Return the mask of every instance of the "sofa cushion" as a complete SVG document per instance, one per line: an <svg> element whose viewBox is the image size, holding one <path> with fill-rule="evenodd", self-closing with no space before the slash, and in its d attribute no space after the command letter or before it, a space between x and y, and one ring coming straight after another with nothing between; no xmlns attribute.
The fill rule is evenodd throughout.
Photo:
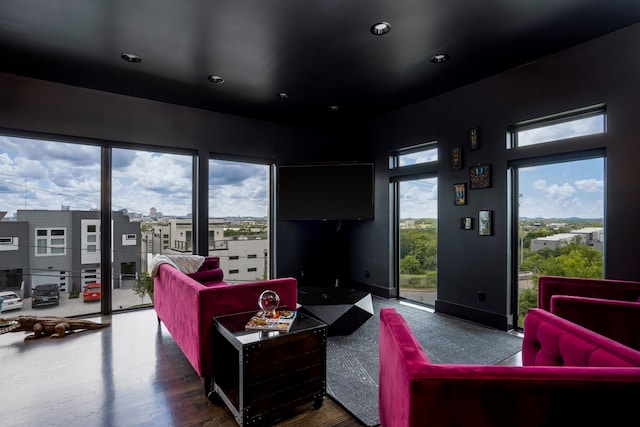
<svg viewBox="0 0 640 427"><path fill-rule="evenodd" d="M186 275L200 283L205 284L213 282L222 282L224 275L222 269L218 268L210 270L203 270L188 274Z"/></svg>

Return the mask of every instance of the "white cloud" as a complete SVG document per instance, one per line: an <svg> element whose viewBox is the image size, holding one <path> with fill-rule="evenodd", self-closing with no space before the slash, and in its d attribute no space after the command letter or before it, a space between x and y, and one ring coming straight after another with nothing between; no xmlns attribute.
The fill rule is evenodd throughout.
<svg viewBox="0 0 640 427"><path fill-rule="evenodd" d="M544 191L546 188L547 184L545 180L541 179L537 180L535 180L532 184L532 188L536 190L539 190Z"/></svg>
<svg viewBox="0 0 640 427"><path fill-rule="evenodd" d="M604 184L602 180L592 179L586 179L584 180L579 180L575 182L576 188L582 191L589 192L603 192Z"/></svg>
<svg viewBox="0 0 640 427"><path fill-rule="evenodd" d="M562 185L552 184L546 189L547 197L554 202L559 203L566 203L570 199L571 199L575 191L574 187L567 183L565 183Z"/></svg>

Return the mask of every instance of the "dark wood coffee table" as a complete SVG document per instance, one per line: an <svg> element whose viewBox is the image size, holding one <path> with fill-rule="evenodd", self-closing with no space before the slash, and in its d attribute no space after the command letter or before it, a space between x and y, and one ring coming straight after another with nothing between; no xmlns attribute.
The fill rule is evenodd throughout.
<svg viewBox="0 0 640 427"><path fill-rule="evenodd" d="M275 331L245 331L244 325L256 311L214 318L214 370L213 393L220 397L233 414L239 426L254 425L263 425L274 421L304 403L313 402L316 409L321 407L326 391L326 348L327 328L326 324L302 313L298 313L295 322L288 333Z"/></svg>

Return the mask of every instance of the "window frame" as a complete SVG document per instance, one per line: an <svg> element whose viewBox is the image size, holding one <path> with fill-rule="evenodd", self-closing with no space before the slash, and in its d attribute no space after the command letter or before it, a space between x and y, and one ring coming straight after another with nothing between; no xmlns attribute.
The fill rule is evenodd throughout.
<svg viewBox="0 0 640 427"><path fill-rule="evenodd" d="M55 256L65 256L67 253L67 249L66 245L67 241L67 232L66 227L35 227L34 231L35 235L34 256L38 257ZM40 243L44 242L44 252L39 252L42 247ZM62 234L53 234L54 229L57 232L62 232ZM47 233L44 235L38 233L43 231ZM59 243L53 242L60 240L62 241Z"/></svg>
<svg viewBox="0 0 640 427"><path fill-rule="evenodd" d="M598 104L588 107L575 109L557 114L544 116L507 126L507 150L512 152L507 163L508 189L507 194L508 240L510 259L508 266L509 288L511 297L509 311L513 318L513 328L517 331L521 331L519 324L519 249L519 223L520 214L519 201L520 184L517 179L517 170L526 167L568 162L598 158L602 158L604 162L605 197L606 200L606 166L607 160L606 149L601 146L590 143L576 143L568 145L564 142L586 136L584 135L571 136L523 146L517 146L517 133L523 130L536 129L573 121L579 119L601 115L603 116L603 131L588 136L606 135L607 111L605 104ZM606 224L606 208L603 212L603 224Z"/></svg>
<svg viewBox="0 0 640 427"><path fill-rule="evenodd" d="M515 149L527 147L537 146L541 144L550 144L565 141L569 139L592 135L602 134L607 132L607 113L605 104L599 104L591 106L567 111L560 113L522 121L507 127L507 150ZM540 129L566 123L597 116L602 116L603 124L602 132L598 132L572 136L544 141L523 145L519 145L519 133L526 131Z"/></svg>

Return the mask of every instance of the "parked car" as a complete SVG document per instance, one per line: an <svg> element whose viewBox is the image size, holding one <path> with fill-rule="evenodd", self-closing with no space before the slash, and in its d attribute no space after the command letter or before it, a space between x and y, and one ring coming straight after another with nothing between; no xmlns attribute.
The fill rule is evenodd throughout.
<svg viewBox="0 0 640 427"><path fill-rule="evenodd" d="M84 302L91 301L99 301L101 298L101 283L90 283L85 286L83 296Z"/></svg>
<svg viewBox="0 0 640 427"><path fill-rule="evenodd" d="M60 299L60 295L59 288L57 284L42 284L36 286L33 290L31 304L33 308L40 306L53 305L59 305Z"/></svg>
<svg viewBox="0 0 640 427"><path fill-rule="evenodd" d="M0 297L3 298L2 308L1 312L5 312L11 310L17 310L21 309L23 304L22 299L16 292L10 291L0 291Z"/></svg>

